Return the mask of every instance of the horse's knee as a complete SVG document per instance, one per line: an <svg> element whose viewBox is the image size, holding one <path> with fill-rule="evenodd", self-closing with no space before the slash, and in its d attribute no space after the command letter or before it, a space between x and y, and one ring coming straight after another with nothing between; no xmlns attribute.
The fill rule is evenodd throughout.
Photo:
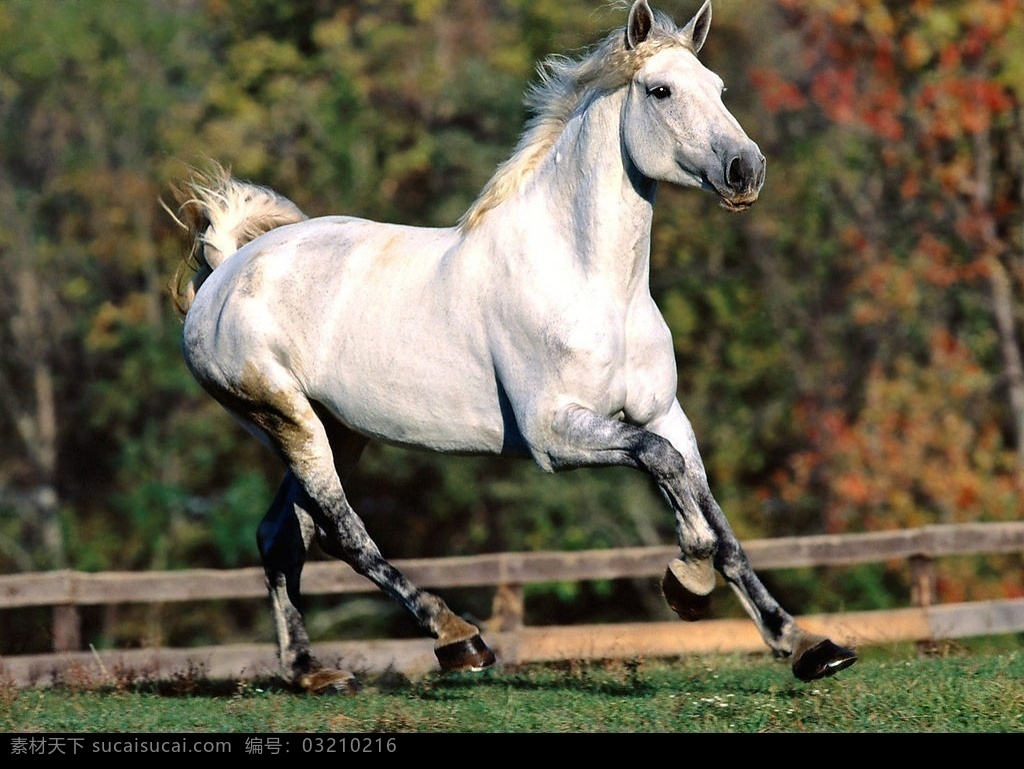
<svg viewBox="0 0 1024 769"><path fill-rule="evenodd" d="M686 470L686 462L682 454L666 439L652 432L644 431L635 450L637 458L642 467L659 482L682 478Z"/></svg>

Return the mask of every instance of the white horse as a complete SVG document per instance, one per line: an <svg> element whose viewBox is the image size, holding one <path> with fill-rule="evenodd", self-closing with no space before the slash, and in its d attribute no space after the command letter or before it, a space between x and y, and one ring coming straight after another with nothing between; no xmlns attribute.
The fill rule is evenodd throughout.
<svg viewBox="0 0 1024 769"><path fill-rule="evenodd" d="M635 0L625 25L579 60L549 59L527 101L536 111L512 157L503 164L456 227L404 227L338 215L308 220L294 204L269 189L238 181L219 168L192 177L178 192L181 213L193 232L193 252L178 283L185 360L198 382L237 419L281 456L288 472L257 533L276 624L282 674L288 681L311 690L349 685L349 673L324 668L314 659L298 603L300 574L311 540L364 575L407 609L435 641L441 669L482 669L496 661L476 627L454 614L441 599L418 588L384 558L345 497L344 484L369 439L430 451L531 457L544 471L620 464L650 473L674 512L681 555L669 565L662 586L669 605L686 620L700 618L719 571L732 587L769 646L778 656L793 656L792 672L803 681L829 675L854 663L856 653L801 629L759 581L710 490L691 425L677 401L677 374L670 332L649 292L651 213L658 181L707 190L728 210L743 210L756 201L765 176L765 159L722 103L723 81L697 60L712 18L708 1L682 29L643 0Z"/></svg>

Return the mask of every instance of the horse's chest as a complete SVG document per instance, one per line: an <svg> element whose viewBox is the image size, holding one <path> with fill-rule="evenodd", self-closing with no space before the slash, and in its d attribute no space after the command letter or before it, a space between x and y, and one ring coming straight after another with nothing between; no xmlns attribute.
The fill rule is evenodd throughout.
<svg viewBox="0 0 1024 769"><path fill-rule="evenodd" d="M585 321L573 323L557 323L545 326L540 341L550 365L559 369L592 371L597 370L614 370L625 363L624 354L626 349L624 329L596 321L590 322Z"/></svg>

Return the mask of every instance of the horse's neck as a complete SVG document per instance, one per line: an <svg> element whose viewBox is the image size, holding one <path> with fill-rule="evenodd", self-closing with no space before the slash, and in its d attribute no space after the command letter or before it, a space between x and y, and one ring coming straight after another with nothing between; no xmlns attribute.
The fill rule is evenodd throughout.
<svg viewBox="0 0 1024 769"><path fill-rule="evenodd" d="M591 275L605 275L624 291L646 290L649 265L650 233L656 184L650 180L632 177L623 157L620 135L620 119L624 90L596 99L567 123L556 143L538 169L534 189L544 188L545 198L551 202L545 213L558 237L553 242L566 243L568 247L564 257L578 260L581 269Z"/></svg>

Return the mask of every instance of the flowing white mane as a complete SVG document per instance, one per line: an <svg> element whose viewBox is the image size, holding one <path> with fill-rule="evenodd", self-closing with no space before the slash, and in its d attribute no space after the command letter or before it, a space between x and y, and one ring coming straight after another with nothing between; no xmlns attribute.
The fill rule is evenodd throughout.
<svg viewBox="0 0 1024 769"><path fill-rule="evenodd" d="M511 157L500 165L477 199L460 219L459 226L465 231L475 227L485 214L505 200L519 188L556 141L566 123L579 108L600 94L609 92L626 85L648 57L667 47L678 45L693 49L689 38L679 35L679 30L671 18L660 12L654 12L655 24L648 39L639 47L627 48L625 29L619 29L611 33L581 58L574 59L561 55L551 55L538 66L538 80L529 87L524 102L534 115L528 122Z"/></svg>

